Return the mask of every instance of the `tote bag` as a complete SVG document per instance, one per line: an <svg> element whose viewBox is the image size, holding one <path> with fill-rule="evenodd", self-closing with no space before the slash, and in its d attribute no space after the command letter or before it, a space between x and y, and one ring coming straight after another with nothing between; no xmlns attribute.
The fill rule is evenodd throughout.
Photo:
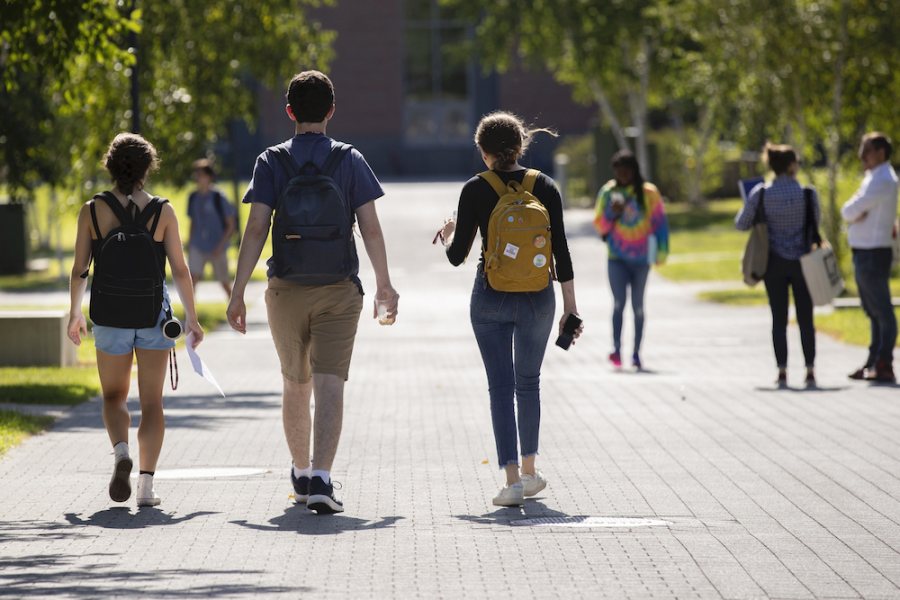
<svg viewBox="0 0 900 600"><path fill-rule="evenodd" d="M801 267L805 281L814 305L819 306L830 304L844 289L844 283L833 250L827 241L823 241L818 229L815 219L811 191L807 187L805 191L806 207L806 218L805 241L808 247L816 246L814 250L800 257Z"/></svg>
<svg viewBox="0 0 900 600"><path fill-rule="evenodd" d="M757 285L764 277L767 269L769 249L768 229L765 217L765 211L763 202L765 189L763 187L760 191L758 205L748 240L745 247L742 259L742 270L744 283L751 287Z"/></svg>

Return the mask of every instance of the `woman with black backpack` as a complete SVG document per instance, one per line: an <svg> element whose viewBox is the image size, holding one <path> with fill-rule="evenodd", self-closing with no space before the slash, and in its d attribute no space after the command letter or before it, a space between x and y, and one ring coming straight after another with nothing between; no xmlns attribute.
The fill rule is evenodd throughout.
<svg viewBox="0 0 900 600"><path fill-rule="evenodd" d="M130 418L126 403L130 386L133 360L137 358L141 417L137 435L139 444L139 474L136 493L138 506L156 506L160 501L153 488L153 477L163 441L165 428L162 395L168 361L180 329L173 321L170 302L165 284L165 266L167 258L186 314L185 328L196 348L204 336L196 316L191 278L183 253L176 215L168 201L151 195L144 188L149 173L158 167L156 149L140 135L123 133L115 136L103 161L114 183L113 189L97 195L82 207L78 219L74 261L70 283L69 338L78 346L87 331L82 306L90 263L94 262L90 307L103 400L103 419L115 453L114 471L109 487L110 498L117 502L127 501L131 494L130 476L133 464L128 445Z"/></svg>
<svg viewBox="0 0 900 600"><path fill-rule="evenodd" d="M570 338L577 338L581 333L574 292L574 275L565 233L560 192L552 179L540 172L522 167L519 162L535 132L554 133L545 129L529 130L516 115L497 111L482 118L475 131L475 142L488 169L465 183L460 196L456 220L447 220L438 234L446 246L447 257L454 266L460 265L469 253L476 235L481 232L482 252L471 297L470 318L487 374L493 428L500 467L506 471L506 485L492 501L496 506L517 506L544 489L548 482L535 467L540 427L540 372L554 317L555 297L552 282L555 276L560 282L564 306L559 326L561 333L569 315L574 315Z"/></svg>

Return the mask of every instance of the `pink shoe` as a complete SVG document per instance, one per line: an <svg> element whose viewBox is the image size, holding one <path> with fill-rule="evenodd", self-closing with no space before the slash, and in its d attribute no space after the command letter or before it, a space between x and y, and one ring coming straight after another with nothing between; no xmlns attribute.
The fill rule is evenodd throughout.
<svg viewBox="0 0 900 600"><path fill-rule="evenodd" d="M615 368L621 368L622 364L621 356L619 352L614 352L609 355L609 360Z"/></svg>

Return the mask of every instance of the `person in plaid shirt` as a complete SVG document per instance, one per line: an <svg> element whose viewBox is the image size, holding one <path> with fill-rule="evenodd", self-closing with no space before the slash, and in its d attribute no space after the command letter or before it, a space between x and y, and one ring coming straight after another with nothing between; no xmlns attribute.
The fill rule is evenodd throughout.
<svg viewBox="0 0 900 600"><path fill-rule="evenodd" d="M816 348L812 301L800 265L800 257L810 251L809 242L806 238L807 194L796 179L799 164L795 150L791 146L767 144L764 150L767 163L776 175L770 184L759 184L750 193L745 204L734 221L738 230L748 230L752 227L760 201L762 203L769 234L769 259L764 281L772 314L772 337L778 371L777 384L781 387L787 387L787 359L788 289L792 290L806 368L806 387L815 387L814 365ZM820 219L819 201L815 190L810 188L809 192L817 227Z"/></svg>

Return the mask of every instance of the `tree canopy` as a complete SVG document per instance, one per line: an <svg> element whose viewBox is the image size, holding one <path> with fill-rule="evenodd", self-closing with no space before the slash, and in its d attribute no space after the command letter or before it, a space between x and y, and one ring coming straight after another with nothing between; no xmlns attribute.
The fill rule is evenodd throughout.
<svg viewBox="0 0 900 600"><path fill-rule="evenodd" d="M160 176L174 180L186 173L190 162L228 134L228 126L237 119L253 124L256 113L256 85L260 83L279 89L293 73L303 68L324 68L330 58L333 33L322 29L316 21L307 18L307 9L331 2L327 0L169 0L162 2L99 0L38 0L29 3L6 0L0 10L0 155L3 159L0 176L12 194L39 181L59 182L68 175L73 182L88 180L97 172L100 158L114 132L131 130L131 74L136 67L140 93L140 133L156 145L165 164Z"/></svg>

